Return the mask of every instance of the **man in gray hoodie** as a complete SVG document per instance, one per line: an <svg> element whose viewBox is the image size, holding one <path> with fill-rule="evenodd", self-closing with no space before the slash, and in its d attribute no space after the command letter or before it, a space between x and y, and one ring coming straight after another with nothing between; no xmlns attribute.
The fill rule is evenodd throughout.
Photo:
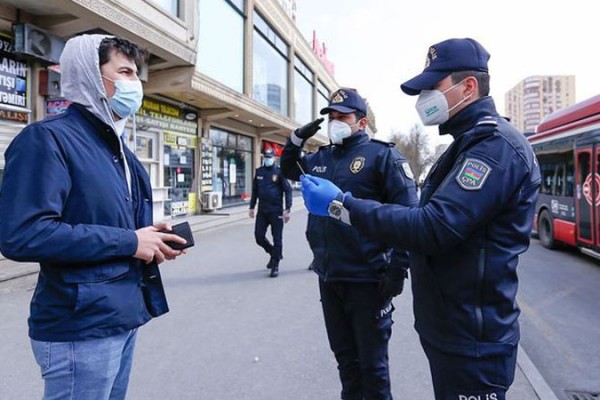
<svg viewBox="0 0 600 400"><path fill-rule="evenodd" d="M125 399L131 367L137 328L151 319L169 311L157 264L183 254L164 243L170 241L185 243L183 238L163 231L172 229L167 223L152 224L152 193L149 178L142 165L121 139L127 119L135 114L142 102L143 90L136 73L145 53L128 40L102 35L81 35L68 41L60 59L63 96L72 103L64 114L30 124L14 140L6 151L5 176L0 193L0 250L6 257L19 261L40 262L40 271L36 288L32 298L29 331L33 352L41 370L45 385L44 399L118 400Z"/></svg>

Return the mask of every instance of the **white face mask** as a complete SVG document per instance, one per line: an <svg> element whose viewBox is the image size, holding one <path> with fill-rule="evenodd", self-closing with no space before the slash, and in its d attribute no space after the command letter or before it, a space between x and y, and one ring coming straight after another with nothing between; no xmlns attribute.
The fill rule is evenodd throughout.
<svg viewBox="0 0 600 400"><path fill-rule="evenodd" d="M264 166L267 167L272 167L274 164L274 158L265 158L263 162Z"/></svg>
<svg viewBox="0 0 600 400"><path fill-rule="evenodd" d="M427 126L444 124L447 120L448 122L450 112L469 98L472 94L463 99L451 108L449 108L447 100L444 94L451 90L463 82L461 81L442 92L438 90L422 90L419 96L415 107L423 124Z"/></svg>
<svg viewBox="0 0 600 400"><path fill-rule="evenodd" d="M341 121L337 120L331 120L328 124L328 136L332 143L336 144L340 144L344 141L342 140L349 137L352 135L352 130L351 126ZM355 126L356 124L351 125Z"/></svg>

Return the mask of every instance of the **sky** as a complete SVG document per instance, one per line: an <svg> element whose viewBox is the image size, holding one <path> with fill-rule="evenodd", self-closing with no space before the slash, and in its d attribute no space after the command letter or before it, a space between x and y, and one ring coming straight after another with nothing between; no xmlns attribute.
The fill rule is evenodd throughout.
<svg viewBox="0 0 600 400"><path fill-rule="evenodd" d="M357 88L360 94L367 99L375 114L378 131L376 137L387 141L392 130L407 133L420 120L414 108L417 97L405 95L400 89L400 84L421 72L424 66L426 53L430 46L447 39L470 37L481 43L491 55L488 65L491 78L490 93L494 99L499 113L504 116L504 95L520 81L530 76L541 75L576 75L576 101L581 101L600 93L600 53L598 49L597 16L589 0L550 1L544 0L426 0L297 0L297 26L309 41L315 29L319 41L327 46L327 56L335 65L335 78L339 85ZM433 133L433 144L449 142L445 138L439 139L436 128L427 127L425 131Z"/></svg>

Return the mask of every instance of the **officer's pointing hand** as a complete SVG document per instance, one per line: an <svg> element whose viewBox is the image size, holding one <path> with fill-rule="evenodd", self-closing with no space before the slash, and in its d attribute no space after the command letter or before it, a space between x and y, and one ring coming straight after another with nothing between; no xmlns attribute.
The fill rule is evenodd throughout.
<svg viewBox="0 0 600 400"><path fill-rule="evenodd" d="M321 216L329 216L328 211L329 204L338 196L342 194L342 192L335 184L328 180L310 175L302 175L300 178L302 185L302 193L305 205L309 212L314 215Z"/></svg>
<svg viewBox="0 0 600 400"><path fill-rule="evenodd" d="M319 118L295 130L294 133L297 137L303 140L309 139L310 137L314 136L319 129L321 129L320 125L324 120L324 118Z"/></svg>

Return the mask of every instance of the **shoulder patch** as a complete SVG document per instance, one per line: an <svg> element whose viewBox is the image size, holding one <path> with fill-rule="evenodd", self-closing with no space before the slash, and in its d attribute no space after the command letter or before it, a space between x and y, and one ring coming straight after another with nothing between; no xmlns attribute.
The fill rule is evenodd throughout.
<svg viewBox="0 0 600 400"><path fill-rule="evenodd" d="M408 179L413 180L414 180L414 175L408 162L402 162L401 165L402 170L404 174Z"/></svg>
<svg viewBox="0 0 600 400"><path fill-rule="evenodd" d="M489 165L482 161L474 158L467 158L464 162L457 175L456 178L457 183L465 190L480 190L484 185L487 178L492 170L492 169Z"/></svg>

